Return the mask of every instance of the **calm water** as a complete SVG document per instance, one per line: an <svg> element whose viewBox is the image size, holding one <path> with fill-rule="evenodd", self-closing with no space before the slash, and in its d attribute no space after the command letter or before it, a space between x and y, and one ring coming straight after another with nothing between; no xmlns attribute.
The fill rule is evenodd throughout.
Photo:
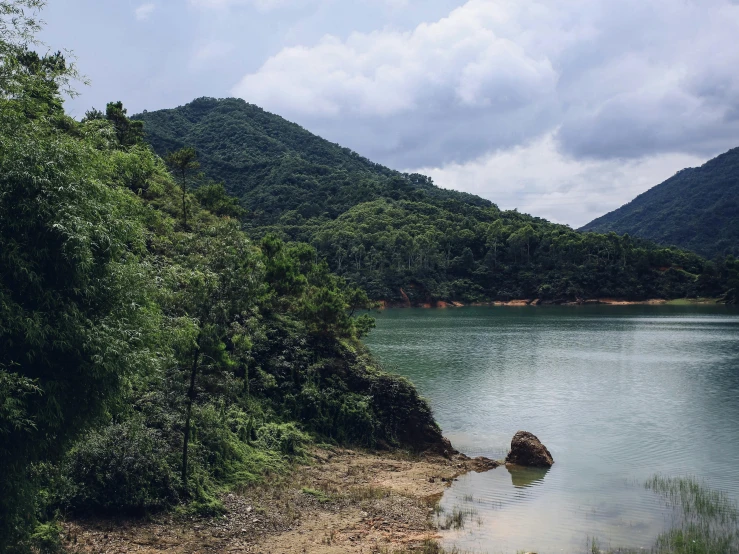
<svg viewBox="0 0 739 554"><path fill-rule="evenodd" d="M739 501L739 310L718 306L596 306L588 307L494 307L439 310L388 310L377 315L377 328L366 342L386 367L410 378L430 401L438 422L455 447L471 456L504 457L516 430L527 430L537 435L552 453L556 464L547 472L533 470L512 472L502 467L487 473L462 476L443 496L442 506L448 514L456 506L475 513L462 531L447 533L446 543L472 552L513 553L523 548L540 554L584 551L588 537L599 537L601 546L651 547L658 534L669 528L672 518L660 498L643 488L643 481L657 473L669 476L695 475Z"/></svg>

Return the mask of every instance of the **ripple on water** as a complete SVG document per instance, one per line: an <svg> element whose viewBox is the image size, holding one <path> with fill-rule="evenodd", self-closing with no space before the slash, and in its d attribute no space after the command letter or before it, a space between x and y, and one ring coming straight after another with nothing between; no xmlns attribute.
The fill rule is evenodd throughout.
<svg viewBox="0 0 739 554"><path fill-rule="evenodd" d="M448 514L457 506L474 512L464 529L449 532L449 541L468 551L512 554L523 548L542 554L585 551L588 537L598 537L602 546L651 547L655 538L673 524L673 515L660 497L645 489L642 483L656 473L672 476L695 476L739 499L739 311L723 307L627 306L619 307L556 307L541 309L465 308L457 310L389 310L380 315L368 345L386 366L410 378L431 403L435 416L455 447L472 456L505 457L512 435L519 430L533 431L551 451L557 463L543 475L500 468L487 473L462 476L445 494L440 504Z"/></svg>

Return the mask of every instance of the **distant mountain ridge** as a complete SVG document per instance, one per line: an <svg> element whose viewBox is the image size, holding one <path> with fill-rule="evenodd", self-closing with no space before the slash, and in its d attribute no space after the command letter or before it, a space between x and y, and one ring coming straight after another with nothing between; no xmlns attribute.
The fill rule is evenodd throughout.
<svg viewBox="0 0 739 554"><path fill-rule="evenodd" d="M702 167L683 169L662 183L652 188L620 208L602 216L583 226L580 230L604 233L612 231L642 238L666 245L672 245L691 250L709 258L728 255L739 256L739 148L735 148L707 162Z"/></svg>
<svg viewBox="0 0 739 554"><path fill-rule="evenodd" d="M502 211L492 202L471 194L438 188L427 176L398 172L371 161L352 151L318 137L296 124L239 99L200 98L177 108L139 114L149 143L160 156L185 146L196 148L206 178L223 183L228 192L239 198L246 211L242 224L255 240L271 233L285 240L311 244L333 272L362 287L372 299L400 304L433 305L435 301L485 302L495 300L526 299L544 302L560 302L603 297L630 299L671 298L700 295L721 295L729 289L725 276L731 268L722 268L704 277L705 261L697 255L614 234L583 233L514 210Z"/></svg>

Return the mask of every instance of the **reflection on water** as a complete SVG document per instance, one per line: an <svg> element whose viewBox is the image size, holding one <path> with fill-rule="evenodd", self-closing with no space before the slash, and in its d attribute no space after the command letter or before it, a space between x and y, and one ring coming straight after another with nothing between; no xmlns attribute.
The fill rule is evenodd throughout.
<svg viewBox="0 0 739 554"><path fill-rule="evenodd" d="M624 546L650 548L658 536L670 529L672 515L661 499L642 484L656 473L668 476L694 475L739 501L739 325L739 310L724 307L596 306L588 307L517 308L464 308L456 310L389 310L381 314L367 344L386 366L410 378L430 401L439 423L456 448L472 456L504 459L514 433L522 429L535 433L552 453L556 464L548 471L499 467L487 473L463 475L441 498L444 510L475 509L481 524L450 532L449 542L467 551L511 554L523 549L541 554L585 551L589 538L596 537L602 549Z"/></svg>
<svg viewBox="0 0 739 554"><path fill-rule="evenodd" d="M510 475L513 486L519 488L523 488L531 486L544 478L549 470L549 468L527 467L510 464L506 464L505 466Z"/></svg>

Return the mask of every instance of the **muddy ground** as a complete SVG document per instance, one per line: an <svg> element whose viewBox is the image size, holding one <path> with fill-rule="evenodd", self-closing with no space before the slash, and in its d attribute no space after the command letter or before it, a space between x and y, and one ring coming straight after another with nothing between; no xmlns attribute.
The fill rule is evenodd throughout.
<svg viewBox="0 0 739 554"><path fill-rule="evenodd" d="M69 552L102 554L153 553L177 554L244 553L287 554L393 553L418 550L433 551L430 546L439 536L433 517L434 509L444 490L457 476L468 471L491 469L496 464L482 459L472 460L460 454L447 458L435 455L414 456L403 452L379 453L330 448L313 450L310 464L297 466L289 477L235 491L222 498L227 511L222 517L206 518L168 515L146 520L96 520L70 521L65 524L65 546Z"/></svg>

